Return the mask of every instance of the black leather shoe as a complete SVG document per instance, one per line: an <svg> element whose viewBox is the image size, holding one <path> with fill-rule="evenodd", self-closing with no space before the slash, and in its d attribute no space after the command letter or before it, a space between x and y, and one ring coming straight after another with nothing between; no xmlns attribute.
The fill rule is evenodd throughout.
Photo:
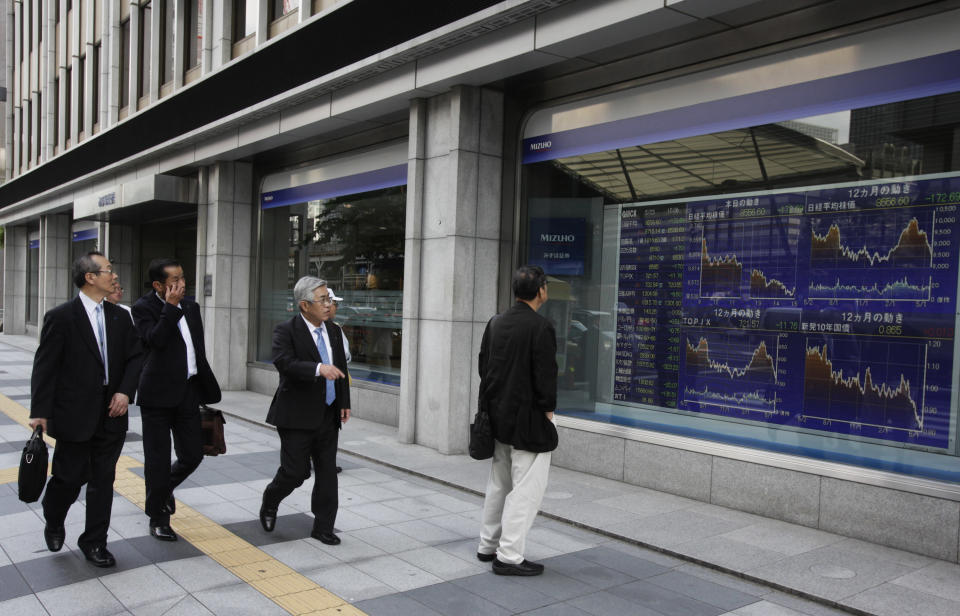
<svg viewBox="0 0 960 616"><path fill-rule="evenodd" d="M496 557L496 553L486 554L478 552L477 555L477 559L482 562L489 562L493 561Z"/></svg>
<svg viewBox="0 0 960 616"><path fill-rule="evenodd" d="M311 532L311 537L316 539L325 544L330 545L337 545L341 543L340 538L332 532L328 533L322 532L316 531Z"/></svg>
<svg viewBox="0 0 960 616"><path fill-rule="evenodd" d="M116 562L114 556L109 552L105 546L98 546L91 548L80 548L87 560L97 567L106 568L115 566Z"/></svg>
<svg viewBox="0 0 960 616"><path fill-rule="evenodd" d="M53 552L57 552L62 548L65 538L65 529L63 526L56 528L46 525L44 529L44 536L48 549Z"/></svg>
<svg viewBox="0 0 960 616"><path fill-rule="evenodd" d="M336 466L336 471L337 473L341 473L343 470L344 469L340 466Z"/></svg>
<svg viewBox="0 0 960 616"><path fill-rule="evenodd" d="M162 541L177 541L178 537L171 527L168 525L150 525L150 535Z"/></svg>
<svg viewBox="0 0 960 616"><path fill-rule="evenodd" d="M263 528L267 532L272 532L275 528L277 516L277 509L269 509L262 506L259 515L260 522Z"/></svg>
<svg viewBox="0 0 960 616"><path fill-rule="evenodd" d="M518 564L503 563L497 559L493 561L492 568L493 573L499 575L528 576L534 576L542 574L544 570L544 565L525 560Z"/></svg>
<svg viewBox="0 0 960 616"><path fill-rule="evenodd" d="M164 514L171 515L175 514L176 510L176 502L172 494L163 505L161 508L161 510Z"/></svg>

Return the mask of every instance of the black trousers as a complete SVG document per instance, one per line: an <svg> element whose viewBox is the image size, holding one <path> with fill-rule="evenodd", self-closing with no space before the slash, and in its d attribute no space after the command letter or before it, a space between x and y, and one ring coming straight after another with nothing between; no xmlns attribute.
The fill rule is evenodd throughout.
<svg viewBox="0 0 960 616"><path fill-rule="evenodd" d="M81 442L70 442L58 438L54 451L51 477L47 483L42 503L46 523L52 527L62 527L69 508L77 499L81 488L86 482L86 519L85 530L78 539L78 545L85 550L106 544L114 495L113 489L116 465L125 440L125 432L104 432L102 422L91 439Z"/></svg>
<svg viewBox="0 0 960 616"><path fill-rule="evenodd" d="M153 525L169 525L169 514L164 513L161 509L174 490L199 466L203 459L201 421L199 411L199 395L195 379L190 379L184 397L178 407L163 407L141 406L141 416L145 462L144 471L146 490L145 510ZM171 432L176 459L171 465Z"/></svg>
<svg viewBox="0 0 960 616"><path fill-rule="evenodd" d="M333 532L338 506L338 489L336 467L336 454L339 430L337 423L311 430L277 428L281 441L281 465L271 483L266 486L263 498L263 507L276 510L281 501L304 482L308 463L312 459L314 470L314 483L311 502L311 510L315 518L313 527L315 531L326 533Z"/></svg>

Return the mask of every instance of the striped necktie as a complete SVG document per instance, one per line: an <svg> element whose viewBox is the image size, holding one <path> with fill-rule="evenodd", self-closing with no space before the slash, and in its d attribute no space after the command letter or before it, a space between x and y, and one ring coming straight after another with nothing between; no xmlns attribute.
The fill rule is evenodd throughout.
<svg viewBox="0 0 960 616"><path fill-rule="evenodd" d="M317 347L323 364L331 364L324 339L322 328L318 327L314 330L317 336ZM326 379L326 403L328 406L335 400L335 388L334 381Z"/></svg>
<svg viewBox="0 0 960 616"><path fill-rule="evenodd" d="M107 354L105 340L105 331L103 315L103 308L102 303L96 305L95 310L98 333L98 344L102 359L104 368L104 385L108 384L108 367Z"/></svg>

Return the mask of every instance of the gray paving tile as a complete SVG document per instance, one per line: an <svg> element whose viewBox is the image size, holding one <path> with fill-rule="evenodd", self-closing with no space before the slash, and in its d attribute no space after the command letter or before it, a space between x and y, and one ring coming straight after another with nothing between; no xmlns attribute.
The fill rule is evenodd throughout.
<svg viewBox="0 0 960 616"><path fill-rule="evenodd" d="M526 616L582 616L588 613L569 604L563 603L561 604L554 604L525 613Z"/></svg>
<svg viewBox="0 0 960 616"><path fill-rule="evenodd" d="M779 591L772 591L764 596L764 602L769 602L779 606L787 607L807 616L848 616L849 612L831 607ZM742 609L740 610L748 609L748 606Z"/></svg>
<svg viewBox="0 0 960 616"><path fill-rule="evenodd" d="M758 566L776 562L788 557L784 553L764 549L753 545L729 538L725 535L717 535L688 542L675 547L678 552L707 562L723 566L741 572L756 568Z"/></svg>
<svg viewBox="0 0 960 616"><path fill-rule="evenodd" d="M871 558L841 548L837 544L805 553L774 563L761 566L749 572L757 577L831 600L839 600L859 593L885 582L909 573L913 568L894 562Z"/></svg>
<svg viewBox="0 0 960 616"><path fill-rule="evenodd" d="M926 616L956 616L960 611L960 603L932 594L890 583L885 583L850 598L846 601L852 606L879 616L902 616L906 614L916 614Z"/></svg>
<svg viewBox="0 0 960 616"><path fill-rule="evenodd" d="M219 587L194 593L195 598L207 609L218 616L288 616L287 612L245 583L231 586Z"/></svg>
<svg viewBox="0 0 960 616"><path fill-rule="evenodd" d="M232 502L225 502L206 505L201 505L193 508L198 512L221 525L248 521L252 519L258 521L259 509L256 514L243 508Z"/></svg>
<svg viewBox="0 0 960 616"><path fill-rule="evenodd" d="M162 570L153 564L143 567L106 575L99 578L101 582L126 608L131 610L136 607L168 600L182 598L187 592L177 584Z"/></svg>
<svg viewBox="0 0 960 616"><path fill-rule="evenodd" d="M452 513L458 513L474 511L480 508L483 502L482 498L469 495L464 493L460 493L455 496L449 494L439 493L425 495L421 497L426 503Z"/></svg>
<svg viewBox="0 0 960 616"><path fill-rule="evenodd" d="M390 489L404 496L420 496L430 494L436 492L438 488L438 484L429 483L425 481L419 482L408 480L394 480L388 484Z"/></svg>
<svg viewBox="0 0 960 616"><path fill-rule="evenodd" d="M460 515L450 513L444 515L436 516L426 519L427 522L439 526L464 538L470 537L475 538L479 541L480 525Z"/></svg>
<svg viewBox="0 0 960 616"><path fill-rule="evenodd" d="M408 497L410 496L396 499L384 501L383 504L389 507L394 508L415 518L426 518L444 514L449 511L436 505L430 504L424 500L427 496Z"/></svg>
<svg viewBox="0 0 960 616"><path fill-rule="evenodd" d="M528 532L527 540L548 546L560 552L576 552L597 546L601 541L599 535L586 535L582 532L579 537L567 532L566 529L550 528L540 525L536 525Z"/></svg>
<svg viewBox="0 0 960 616"><path fill-rule="evenodd" d="M724 519L686 510L679 510L648 517L623 525L614 526L606 530L631 539L668 548L672 548L687 542L725 533L745 525L744 523Z"/></svg>
<svg viewBox="0 0 960 616"><path fill-rule="evenodd" d="M360 601L354 604L355 607L370 616L443 616L438 612L434 611L422 603L414 600L407 596L398 594L394 594L376 598Z"/></svg>
<svg viewBox="0 0 960 616"><path fill-rule="evenodd" d="M548 568L555 570L559 573L587 584L597 589L604 589L625 584L634 580L635 578L613 569L579 557L575 555L569 554L548 559L542 563Z"/></svg>
<svg viewBox="0 0 960 616"><path fill-rule="evenodd" d="M621 572L636 579L640 579L668 572L669 568L639 557L630 555L607 546L599 546L577 552L575 555L581 558Z"/></svg>
<svg viewBox="0 0 960 616"><path fill-rule="evenodd" d="M502 607L450 582L447 582L410 591L405 593L407 597L424 604L438 612L450 616L468 615L473 616L503 616L512 613Z"/></svg>
<svg viewBox="0 0 960 616"><path fill-rule="evenodd" d="M728 532L722 536L764 549L789 555L798 554L841 541L843 537L830 533L794 524L773 520L764 520L762 522Z"/></svg>
<svg viewBox="0 0 960 616"><path fill-rule="evenodd" d="M297 540L262 546L261 550L294 569L298 571L308 571L340 563L337 559L316 547L318 542L306 539Z"/></svg>
<svg viewBox="0 0 960 616"><path fill-rule="evenodd" d="M562 574L553 569L548 567L542 575L527 579L522 582L531 588L551 597L557 601L564 601L596 592L596 588L585 583Z"/></svg>
<svg viewBox="0 0 960 616"><path fill-rule="evenodd" d="M511 577L495 575L491 573L486 573L455 580L452 583L515 613L533 610L554 603L555 599L534 589L533 584L527 584L527 580L520 581Z"/></svg>
<svg viewBox="0 0 960 616"><path fill-rule="evenodd" d="M740 608L730 613L736 616L807 616L806 614L784 606L764 600Z"/></svg>
<svg viewBox="0 0 960 616"><path fill-rule="evenodd" d="M355 537L365 542L375 546L384 551L391 554L425 547L425 544L409 536L387 527L383 526L378 526L351 531L343 534L344 536Z"/></svg>
<svg viewBox="0 0 960 616"><path fill-rule="evenodd" d="M42 526L33 532L32 532L0 540L0 546L11 562L15 563L47 557L55 555L47 549L42 533ZM68 546L63 549L70 549Z"/></svg>
<svg viewBox="0 0 960 616"><path fill-rule="evenodd" d="M35 595L29 594L15 599L0 601L0 612L6 616L50 616Z"/></svg>
<svg viewBox="0 0 960 616"><path fill-rule="evenodd" d="M341 477L355 479L364 483L376 483L387 482L393 480L395 476L367 467L359 467L349 469L345 467L344 472L340 474Z"/></svg>
<svg viewBox="0 0 960 616"><path fill-rule="evenodd" d="M201 604L197 599L190 595L186 595L173 603L172 605L164 605L165 611L160 613L164 616L212 616L213 613Z"/></svg>
<svg viewBox="0 0 960 616"><path fill-rule="evenodd" d="M129 545L138 554L143 556L144 560L136 565L138 566L149 563L158 563L173 560L192 557L200 555L200 551L188 542L182 539L175 542L160 541L151 536L129 539L121 543ZM115 554L119 566L127 568L125 561L127 557L122 546L118 548L115 543L110 543L109 548Z"/></svg>
<svg viewBox="0 0 960 616"><path fill-rule="evenodd" d="M933 564L893 580L892 583L919 591L939 596L949 600L960 602L960 565L939 561Z"/></svg>
<svg viewBox="0 0 960 616"><path fill-rule="evenodd" d="M310 539L317 549L321 550L330 556L344 563L353 563L355 562L387 555L384 551L359 539L352 537L338 545L332 546L324 544L316 540Z"/></svg>
<svg viewBox="0 0 960 616"><path fill-rule="evenodd" d="M647 581L662 587L682 594L702 602L730 611L758 601L760 597L733 589L684 572L676 571L670 571L661 575L650 577Z"/></svg>
<svg viewBox="0 0 960 616"><path fill-rule="evenodd" d="M335 566L327 567L304 574L309 578L336 595L351 603L359 601L397 593L396 589L348 564L340 564Z"/></svg>
<svg viewBox="0 0 960 616"><path fill-rule="evenodd" d="M356 495L361 499L364 499L368 502L376 502L400 498L404 495L391 489L388 485L392 485L393 481L388 484L372 483L358 484L345 489Z"/></svg>
<svg viewBox="0 0 960 616"><path fill-rule="evenodd" d="M423 547L417 549L396 553L397 557L418 567L436 576L445 581L451 580L488 571L490 567L489 563L482 563L474 559L470 561L465 560L435 547Z"/></svg>
<svg viewBox="0 0 960 616"><path fill-rule="evenodd" d="M610 593L649 608L667 616L715 616L721 614L727 610L697 600L672 590L651 583L645 580L641 580L609 589Z"/></svg>
<svg viewBox="0 0 960 616"><path fill-rule="evenodd" d="M359 570L387 584L398 591L405 591L442 582L442 579L408 562L391 555L384 555L354 562L353 565Z"/></svg>
<svg viewBox="0 0 960 616"><path fill-rule="evenodd" d="M176 583L187 591L192 593L217 587L235 585L241 581L221 565L206 555L189 558L180 559L157 563L157 566Z"/></svg>
<svg viewBox="0 0 960 616"><path fill-rule="evenodd" d="M299 513L298 514L278 516L274 531L268 533L263 530L258 518L252 520L221 525L226 529L255 546L259 546L308 538L312 530L313 524L313 517L307 514Z"/></svg>
<svg viewBox="0 0 960 616"><path fill-rule="evenodd" d="M34 593L24 579L16 566L8 564L8 565L0 567L0 601L4 601L25 595Z"/></svg>
<svg viewBox="0 0 960 616"><path fill-rule="evenodd" d="M460 535L449 530L433 524L427 520L410 520L412 521L398 523L387 526L387 528L391 528L409 536L427 545L436 545L460 539Z"/></svg>
<svg viewBox="0 0 960 616"><path fill-rule="evenodd" d="M0 539L4 539L32 532L42 533L43 525L43 519L32 510L22 511L5 515L0 520Z"/></svg>
<svg viewBox="0 0 960 616"><path fill-rule="evenodd" d="M373 521L379 524L390 524L412 520L415 517L380 503L372 502L348 508L348 510L358 514L363 517Z"/></svg>
<svg viewBox="0 0 960 616"><path fill-rule="evenodd" d="M100 616L116 614L124 609L116 599L96 578L71 584L64 585L37 593L37 597L51 616Z"/></svg>
<svg viewBox="0 0 960 616"><path fill-rule="evenodd" d="M613 615L622 616L663 616L662 614L642 605L612 594L606 590L573 599L566 602L587 613L597 616L609 616Z"/></svg>
<svg viewBox="0 0 960 616"><path fill-rule="evenodd" d="M82 556L69 552L60 552L48 558L43 558L21 562L15 565L17 569L30 586L33 592L37 593L50 589L54 589L97 577L98 573L102 571L84 561Z"/></svg>
<svg viewBox="0 0 960 616"><path fill-rule="evenodd" d="M475 560L478 546L478 539L460 539L460 540L434 546L438 549L448 553L461 559L468 562L472 562Z"/></svg>
<svg viewBox="0 0 960 616"><path fill-rule="evenodd" d="M762 597L767 595L772 591L769 586L753 582L740 577L704 567L693 563L687 563L674 569L674 570L684 572L738 591L758 597Z"/></svg>

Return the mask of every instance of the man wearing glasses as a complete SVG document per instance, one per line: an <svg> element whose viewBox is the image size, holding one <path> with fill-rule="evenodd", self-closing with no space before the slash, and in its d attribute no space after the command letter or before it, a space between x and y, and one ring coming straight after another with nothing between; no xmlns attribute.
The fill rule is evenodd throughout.
<svg viewBox="0 0 960 616"><path fill-rule="evenodd" d="M220 388L206 358L203 327L198 304L184 297L186 286L182 265L170 257L151 260L148 271L153 289L136 302L132 310L134 321L146 348L146 355L138 389L138 402L141 407L141 414L145 462L144 473L146 492L145 510L150 519L150 534L159 540L176 541L177 536L168 523L177 506L172 492L198 467L203 458L200 404L219 402L221 395ZM177 459L171 464L170 438L172 434Z"/></svg>
<svg viewBox="0 0 960 616"><path fill-rule="evenodd" d="M350 394L347 366L340 329L325 322L329 317L332 303L324 280L308 276L297 281L292 292L301 313L275 327L272 344L273 362L279 374L279 383L267 416L267 422L277 427L281 440L281 465L272 481L265 489L260 512L260 521L265 531L270 532L275 528L278 508L281 501L305 481L304 473L311 459L315 473L311 504L314 521L311 536L327 545L338 545L340 540L333 530L338 508L336 454L339 429L350 417Z"/></svg>
<svg viewBox="0 0 960 616"><path fill-rule="evenodd" d="M34 361L31 382L31 427L41 426L56 441L51 474L42 503L45 522L44 536L48 549L55 552L62 548L65 538L64 522L69 508L76 500L82 486L86 483L86 524L77 542L85 558L97 567L113 567L117 562L106 546L112 507L115 468L122 449L128 424L127 407L136 389L141 366L142 348L128 313L103 299L115 288L116 277L108 260L99 252L91 252L74 262L72 275L79 292L78 297L46 312Z"/></svg>

